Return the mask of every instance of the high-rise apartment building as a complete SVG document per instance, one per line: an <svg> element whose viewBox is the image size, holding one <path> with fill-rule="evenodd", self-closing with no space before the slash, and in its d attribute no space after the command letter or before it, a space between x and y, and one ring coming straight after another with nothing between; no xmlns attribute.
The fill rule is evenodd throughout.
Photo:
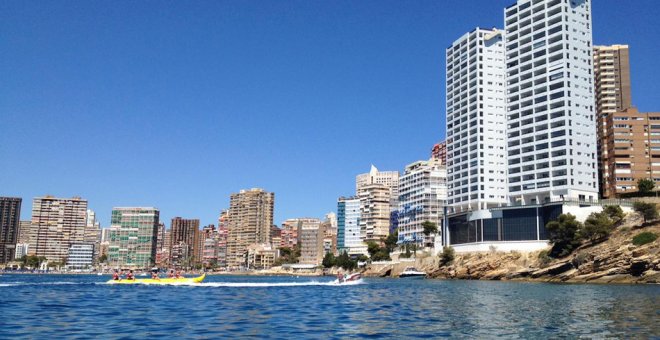
<svg viewBox="0 0 660 340"><path fill-rule="evenodd" d="M19 231L20 214L22 199L14 197L0 197L0 263L7 263L14 260Z"/></svg>
<svg viewBox="0 0 660 340"><path fill-rule="evenodd" d="M19 222L19 228L17 240L17 243L25 244L29 244L30 233L31 225L31 220L24 220Z"/></svg>
<svg viewBox="0 0 660 340"><path fill-rule="evenodd" d="M379 171L376 167L372 165L369 173L360 174L356 176L356 195L360 195L360 192L367 186L374 184L381 184L387 187L390 191L390 196L394 208L396 205L396 200L398 197L398 191L399 171Z"/></svg>
<svg viewBox="0 0 660 340"><path fill-rule="evenodd" d="M199 219L184 219L180 217L174 217L171 221L170 232L171 230L170 241L170 263L177 267L183 266L188 267L192 266L197 258L196 253L198 249L197 245L198 241L199 226L200 224Z"/></svg>
<svg viewBox="0 0 660 340"><path fill-rule="evenodd" d="M489 30L477 28L462 36L446 49L446 96L447 166L448 204L453 212L480 210L507 204L506 183L506 165L505 84L504 44L503 32L496 29Z"/></svg>
<svg viewBox="0 0 660 340"><path fill-rule="evenodd" d="M596 113L597 121L599 179L601 196L605 198L615 197L616 187L620 186L624 191L630 188L630 183L623 183L617 184L617 178L627 178L635 176L611 176L617 169L611 169L610 165L617 162L610 158L610 147L616 135L608 130L608 121L611 115L617 112L622 112L632 107L629 56L629 50L627 45L614 45L610 46L595 46L593 52L593 64L595 80ZM615 133L620 135L623 131L619 130ZM619 124L626 125L625 121ZM638 153L643 149L637 149ZM617 157L612 154L612 158Z"/></svg>
<svg viewBox="0 0 660 340"><path fill-rule="evenodd" d="M249 246L255 244L270 244L270 228L273 223L274 193L264 191L263 189L252 189L250 190L242 190L238 193L232 194L230 198L228 237L227 240L227 265L230 267L238 267L243 266L246 262L246 254Z"/></svg>
<svg viewBox="0 0 660 340"><path fill-rule="evenodd" d="M394 200L390 197L392 190L384 184L375 183L362 186L358 196L360 200L360 217L359 221L360 231L360 236L363 242L383 242L385 238L389 235L390 227L390 215L392 207L391 204Z"/></svg>
<svg viewBox="0 0 660 340"><path fill-rule="evenodd" d="M288 219L281 223L281 227L280 237L281 239L279 248L287 248L292 249L298 245L298 229L299 219Z"/></svg>
<svg viewBox="0 0 660 340"><path fill-rule="evenodd" d="M404 174L400 177L399 186L398 238L401 243L422 245L428 243L433 243L433 240L425 240L422 223L427 221L435 223L439 231L442 230L445 204L447 199L446 169L440 159L432 158L427 161L418 161L406 166Z"/></svg>
<svg viewBox="0 0 660 340"><path fill-rule="evenodd" d="M93 249L94 254L93 258L98 258L99 254L101 237L101 230L100 222L96 218L96 213L92 210L88 208L87 213L84 240L84 244L93 245L92 249ZM84 249L89 249L89 247L80 247L75 250ZM71 253L71 249L69 252Z"/></svg>
<svg viewBox="0 0 660 340"><path fill-rule="evenodd" d="M159 209L151 207L115 207L112 211L109 236L108 263L111 267L132 268L149 268L155 263L156 257L156 250L159 221Z"/></svg>
<svg viewBox="0 0 660 340"><path fill-rule="evenodd" d="M591 0L520 0L505 9L506 44L508 151L508 172L509 197L513 203L532 204L564 199L594 200L598 198L596 127L592 57Z"/></svg>
<svg viewBox="0 0 660 340"><path fill-rule="evenodd" d="M299 225L299 235L301 251L299 262L302 264L310 264L319 265L324 257L323 249L323 242L324 234L321 228L321 222L319 219L309 218L301 218Z"/></svg>
<svg viewBox="0 0 660 340"><path fill-rule="evenodd" d="M339 253L347 252L349 255L366 253L366 246L361 238L359 221L360 217L360 199L357 197L341 197L338 199L337 218L337 223L338 227L337 236L337 245Z"/></svg>
<svg viewBox="0 0 660 340"><path fill-rule="evenodd" d="M431 151L431 158L433 158L441 161L441 164L446 165L447 161L447 144L446 140L435 144L434 145Z"/></svg>
<svg viewBox="0 0 660 340"><path fill-rule="evenodd" d="M603 148L607 150L604 167L608 174L603 174L606 180L604 191L610 197L615 197L621 194L638 191L637 182L641 179L652 179L656 184L660 182L660 112L649 112L641 113L635 108L629 108L619 112L608 113L606 120L606 127L609 134L605 141Z"/></svg>
<svg viewBox="0 0 660 340"><path fill-rule="evenodd" d="M202 241L202 258L201 262L205 267L217 266L218 258L218 234L215 225L211 224L203 227L200 233Z"/></svg>
<svg viewBox="0 0 660 340"><path fill-rule="evenodd" d="M218 221L218 231L217 229L218 237L218 248L217 252L218 260L218 266L223 268L227 266L227 249L228 229L229 219L227 210L223 210L220 215Z"/></svg>
<svg viewBox="0 0 660 340"><path fill-rule="evenodd" d="M29 241L30 246L28 251L30 255L44 256L50 261L64 263L68 255L71 245L76 244L81 244L85 242L85 233L87 222L87 210L88 202L80 197L68 198L57 198L49 196L35 198L33 201L32 214L32 225L30 231Z"/></svg>

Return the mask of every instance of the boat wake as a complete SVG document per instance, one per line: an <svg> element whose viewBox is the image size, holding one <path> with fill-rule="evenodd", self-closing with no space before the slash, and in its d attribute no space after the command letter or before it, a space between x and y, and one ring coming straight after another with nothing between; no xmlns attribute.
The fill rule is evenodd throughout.
<svg viewBox="0 0 660 340"><path fill-rule="evenodd" d="M169 285L181 286L200 287L232 287L236 288L257 287L292 287L315 286L350 286L364 284L363 280L358 280L356 281L341 283L337 283L336 281L322 282L317 281L301 282L214 282L192 283L174 283Z"/></svg>
<svg viewBox="0 0 660 340"><path fill-rule="evenodd" d="M44 286L55 285L91 285L98 284L95 282L77 282L64 281L60 282L8 282L0 283L0 287L4 287L25 286L41 286L46 285Z"/></svg>
<svg viewBox="0 0 660 340"><path fill-rule="evenodd" d="M137 282L134 284L145 285L160 285L175 286L198 287L232 287L236 288L259 287L293 287L316 286L351 286L365 284L361 278L360 280L340 283L333 281L284 282L213 282L193 283L189 282L169 283L145 283ZM113 285L113 282L82 282L60 281L54 282L4 282L0 283L0 288L5 287L28 286L49 286L72 285Z"/></svg>

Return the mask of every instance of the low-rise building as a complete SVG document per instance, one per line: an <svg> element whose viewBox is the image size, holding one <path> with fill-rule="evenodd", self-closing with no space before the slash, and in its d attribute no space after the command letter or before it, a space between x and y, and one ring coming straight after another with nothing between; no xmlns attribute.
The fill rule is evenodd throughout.
<svg viewBox="0 0 660 340"><path fill-rule="evenodd" d="M69 247L66 265L67 270L80 270L91 269L93 265L94 251L94 243L88 244L74 244Z"/></svg>
<svg viewBox="0 0 660 340"><path fill-rule="evenodd" d="M277 249L272 248L270 244L254 244L249 246L246 255L246 262L247 268L252 269L267 269L272 267L277 257Z"/></svg>

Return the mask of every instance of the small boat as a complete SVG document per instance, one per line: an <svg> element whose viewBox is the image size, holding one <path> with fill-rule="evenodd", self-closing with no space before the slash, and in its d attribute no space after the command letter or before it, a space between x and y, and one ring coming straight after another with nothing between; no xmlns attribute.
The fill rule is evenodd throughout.
<svg viewBox="0 0 660 340"><path fill-rule="evenodd" d="M427 273L418 270L414 267L406 267L403 272L399 275L399 278L403 278L416 277L421 278L426 277Z"/></svg>
<svg viewBox="0 0 660 340"><path fill-rule="evenodd" d="M355 273L345 276L344 278L335 280L335 283L341 284L344 283L353 282L357 281L361 279L361 273Z"/></svg>
<svg viewBox="0 0 660 340"><path fill-rule="evenodd" d="M97 275L98 276L100 276L105 275L101 272L98 272Z"/></svg>
<svg viewBox="0 0 660 340"><path fill-rule="evenodd" d="M152 284L156 285L179 284L183 283L186 284L197 283L201 283L205 278L206 274L201 274L203 275L197 277L191 278L173 278L151 279L139 279L129 280L125 279L117 280L110 280L106 282L109 284Z"/></svg>

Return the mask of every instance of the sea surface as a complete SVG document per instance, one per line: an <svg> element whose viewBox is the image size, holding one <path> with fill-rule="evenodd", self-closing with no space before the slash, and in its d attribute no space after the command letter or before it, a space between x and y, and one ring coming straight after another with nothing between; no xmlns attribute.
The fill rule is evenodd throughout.
<svg viewBox="0 0 660 340"><path fill-rule="evenodd" d="M280 339L385 338L492 338L496 337L529 339L546 338L660 338L660 285L608 285L426 280L422 279L365 279L354 285L335 285L332 278L229 276L209 276L203 284L191 286L117 285L105 284L110 276L82 275L5 275L0 275L0 338L140 338L173 337L196 338L276 338Z"/></svg>

